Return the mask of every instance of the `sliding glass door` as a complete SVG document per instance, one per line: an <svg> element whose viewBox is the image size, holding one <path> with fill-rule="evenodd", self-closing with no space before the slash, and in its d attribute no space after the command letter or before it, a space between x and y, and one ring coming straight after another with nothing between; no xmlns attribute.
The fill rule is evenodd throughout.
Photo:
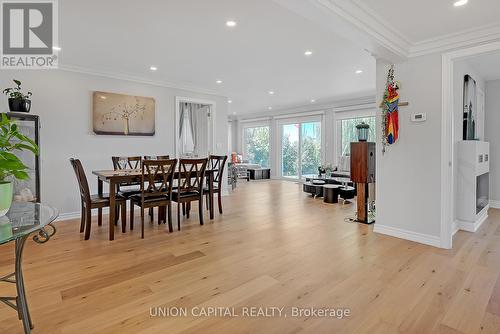
<svg viewBox="0 0 500 334"><path fill-rule="evenodd" d="M281 172L283 177L295 178L299 178L299 169L298 165L299 161L299 132L300 124L284 124L282 126L281 147L282 165Z"/></svg>
<svg viewBox="0 0 500 334"><path fill-rule="evenodd" d="M315 121L293 122L284 122L280 125L281 143L281 176L287 178L300 179L304 177L316 174L321 163L321 120L313 120Z"/></svg>
<svg viewBox="0 0 500 334"><path fill-rule="evenodd" d="M301 151L301 177L311 176L318 173L318 168L321 164L321 122L310 122L306 123L301 123L301 146L300 144Z"/></svg>

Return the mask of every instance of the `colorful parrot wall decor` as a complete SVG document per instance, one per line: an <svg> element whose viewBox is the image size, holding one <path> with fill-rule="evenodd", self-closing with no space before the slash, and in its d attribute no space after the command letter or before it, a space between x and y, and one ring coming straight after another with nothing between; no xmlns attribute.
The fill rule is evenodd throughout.
<svg viewBox="0 0 500 334"><path fill-rule="evenodd" d="M399 98L398 89L400 88L400 84L394 81L394 65L391 65L388 73L386 87L381 105L382 113L382 128L383 134L382 139L383 149L383 153L385 153L386 147L393 144L398 140L399 132L398 111L399 113Z"/></svg>

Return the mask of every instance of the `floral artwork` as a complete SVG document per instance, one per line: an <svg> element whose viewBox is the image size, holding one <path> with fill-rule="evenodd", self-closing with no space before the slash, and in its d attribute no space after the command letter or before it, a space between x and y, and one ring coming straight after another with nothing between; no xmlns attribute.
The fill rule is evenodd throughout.
<svg viewBox="0 0 500 334"><path fill-rule="evenodd" d="M93 94L93 130L95 134L102 135L121 135L144 136L153 136L155 133L155 99L148 97L142 97L95 91Z"/></svg>

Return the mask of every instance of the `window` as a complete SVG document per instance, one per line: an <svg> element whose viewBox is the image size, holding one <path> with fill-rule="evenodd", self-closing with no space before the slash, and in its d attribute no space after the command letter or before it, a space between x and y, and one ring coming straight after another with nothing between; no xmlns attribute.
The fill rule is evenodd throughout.
<svg viewBox="0 0 500 334"><path fill-rule="evenodd" d="M321 121L310 121L312 122L294 123L286 123L281 125L281 175L284 177L298 179L307 176L316 174L318 169L321 164Z"/></svg>
<svg viewBox="0 0 500 334"><path fill-rule="evenodd" d="M341 155L343 156L350 155L350 142L357 142L358 140L356 125L364 122L370 126L369 130L368 141L372 142L376 142L376 120L374 116L369 117L363 117L347 119L340 120L341 124Z"/></svg>
<svg viewBox="0 0 500 334"><path fill-rule="evenodd" d="M248 127L244 128L243 135L243 147L244 159L251 163L257 164L268 169L269 165L270 141L270 130L269 126L257 126L255 127Z"/></svg>

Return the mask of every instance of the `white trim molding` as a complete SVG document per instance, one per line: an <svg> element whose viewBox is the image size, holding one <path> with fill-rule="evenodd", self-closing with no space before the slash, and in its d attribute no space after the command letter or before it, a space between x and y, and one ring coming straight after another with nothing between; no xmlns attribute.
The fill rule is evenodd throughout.
<svg viewBox="0 0 500 334"><path fill-rule="evenodd" d="M415 57L433 53L443 52L455 49L469 47L500 40L500 23L479 27L445 35L415 43L411 47L409 53L409 57Z"/></svg>
<svg viewBox="0 0 500 334"><path fill-rule="evenodd" d="M394 63L410 58L434 53L445 52L460 48L464 48L494 42L500 40L500 22L472 28L419 41L412 40L407 36L401 33L397 27L393 26L362 1L358 0L274 0L283 6L344 36L364 48L375 57Z"/></svg>
<svg viewBox="0 0 500 334"><path fill-rule="evenodd" d="M63 71L84 74L109 78L112 79L121 80L156 86L186 91L196 93L210 95L228 97L219 94L221 93L216 91L186 84L163 81L152 80L128 74L109 71L100 70L92 69L84 67L69 65L62 65L60 64L56 70Z"/></svg>
<svg viewBox="0 0 500 334"><path fill-rule="evenodd" d="M455 221L456 227L457 229L469 232L476 232L486 220L488 218L488 214L489 206L487 206L484 210L484 211L481 215L476 222L470 222L458 220Z"/></svg>
<svg viewBox="0 0 500 334"><path fill-rule="evenodd" d="M428 245L435 247L442 247L440 237L416 232L397 228L389 226L382 225L379 223L375 223L373 231L376 233L387 235L420 243Z"/></svg>
<svg viewBox="0 0 500 334"><path fill-rule="evenodd" d="M489 203L490 208L496 209L500 209L500 201L498 200L490 200Z"/></svg>

